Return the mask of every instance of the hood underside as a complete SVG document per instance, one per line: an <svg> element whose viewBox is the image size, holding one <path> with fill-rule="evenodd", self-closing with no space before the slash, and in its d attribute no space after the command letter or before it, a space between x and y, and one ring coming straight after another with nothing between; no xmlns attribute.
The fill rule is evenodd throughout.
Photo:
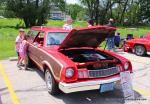
<svg viewBox="0 0 150 104"><path fill-rule="evenodd" d="M97 26L95 27L88 28L78 29L73 29L64 40L60 46L59 49L71 48L84 47L90 47L95 48L99 46L108 36L113 35L116 30L116 28L105 26Z"/></svg>

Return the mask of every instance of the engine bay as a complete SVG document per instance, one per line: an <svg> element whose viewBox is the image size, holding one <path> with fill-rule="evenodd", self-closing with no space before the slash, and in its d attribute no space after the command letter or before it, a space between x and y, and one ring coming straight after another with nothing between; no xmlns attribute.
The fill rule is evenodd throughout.
<svg viewBox="0 0 150 104"><path fill-rule="evenodd" d="M88 62L92 62L104 60L113 60L113 58L109 56L94 50L64 50L66 51L62 51L62 52L64 55L69 57L72 61L81 63Z"/></svg>
<svg viewBox="0 0 150 104"><path fill-rule="evenodd" d="M116 63L120 62L118 61L119 60L111 56L106 54L106 53L101 52L97 50L91 50L93 49L89 50L82 49L78 50L63 50L62 53L74 62L76 63L78 68L85 68L85 67L89 69L89 70L100 69L108 68L116 66Z"/></svg>

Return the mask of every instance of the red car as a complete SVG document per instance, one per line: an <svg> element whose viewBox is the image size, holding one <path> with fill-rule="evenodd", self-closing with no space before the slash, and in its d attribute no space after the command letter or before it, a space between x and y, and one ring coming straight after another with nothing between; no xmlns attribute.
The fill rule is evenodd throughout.
<svg viewBox="0 0 150 104"><path fill-rule="evenodd" d="M112 91L117 81L120 81L120 75L119 77L120 72L127 71L132 72L132 66L130 61L114 53L99 49L99 45L105 40L105 38L109 35L113 34L116 29L111 27L103 26L99 26L97 27L86 28L78 29L74 29L70 31L63 30L59 28L37 27L32 27L28 34L32 37L34 37L33 42L29 43L28 52L28 60L29 60L27 65L30 66L34 63L44 72L46 84L50 94L57 94L60 90L65 93L69 93L73 92L98 89L101 91L99 92Z"/></svg>
<svg viewBox="0 0 150 104"><path fill-rule="evenodd" d="M135 39L127 40L124 46L124 51L127 52L131 51L132 52L139 56L142 56L147 54L147 52L150 52L150 34L146 34L148 35L145 35L140 38Z"/></svg>

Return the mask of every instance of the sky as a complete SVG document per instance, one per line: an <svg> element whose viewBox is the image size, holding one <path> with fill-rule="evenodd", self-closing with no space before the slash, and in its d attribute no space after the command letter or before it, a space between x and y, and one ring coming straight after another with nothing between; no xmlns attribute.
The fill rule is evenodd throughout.
<svg viewBox="0 0 150 104"><path fill-rule="evenodd" d="M78 0L66 0L67 3L72 4L78 3Z"/></svg>

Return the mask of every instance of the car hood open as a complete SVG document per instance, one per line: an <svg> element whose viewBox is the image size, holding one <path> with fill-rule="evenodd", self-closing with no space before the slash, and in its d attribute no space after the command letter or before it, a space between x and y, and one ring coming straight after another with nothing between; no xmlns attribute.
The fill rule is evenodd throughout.
<svg viewBox="0 0 150 104"><path fill-rule="evenodd" d="M90 47L95 48L99 46L105 39L106 38L109 36L113 35L116 29L116 28L105 26L96 26L94 27L87 28L77 29L73 29L64 40L60 45L59 49L73 48L82 47Z"/></svg>

